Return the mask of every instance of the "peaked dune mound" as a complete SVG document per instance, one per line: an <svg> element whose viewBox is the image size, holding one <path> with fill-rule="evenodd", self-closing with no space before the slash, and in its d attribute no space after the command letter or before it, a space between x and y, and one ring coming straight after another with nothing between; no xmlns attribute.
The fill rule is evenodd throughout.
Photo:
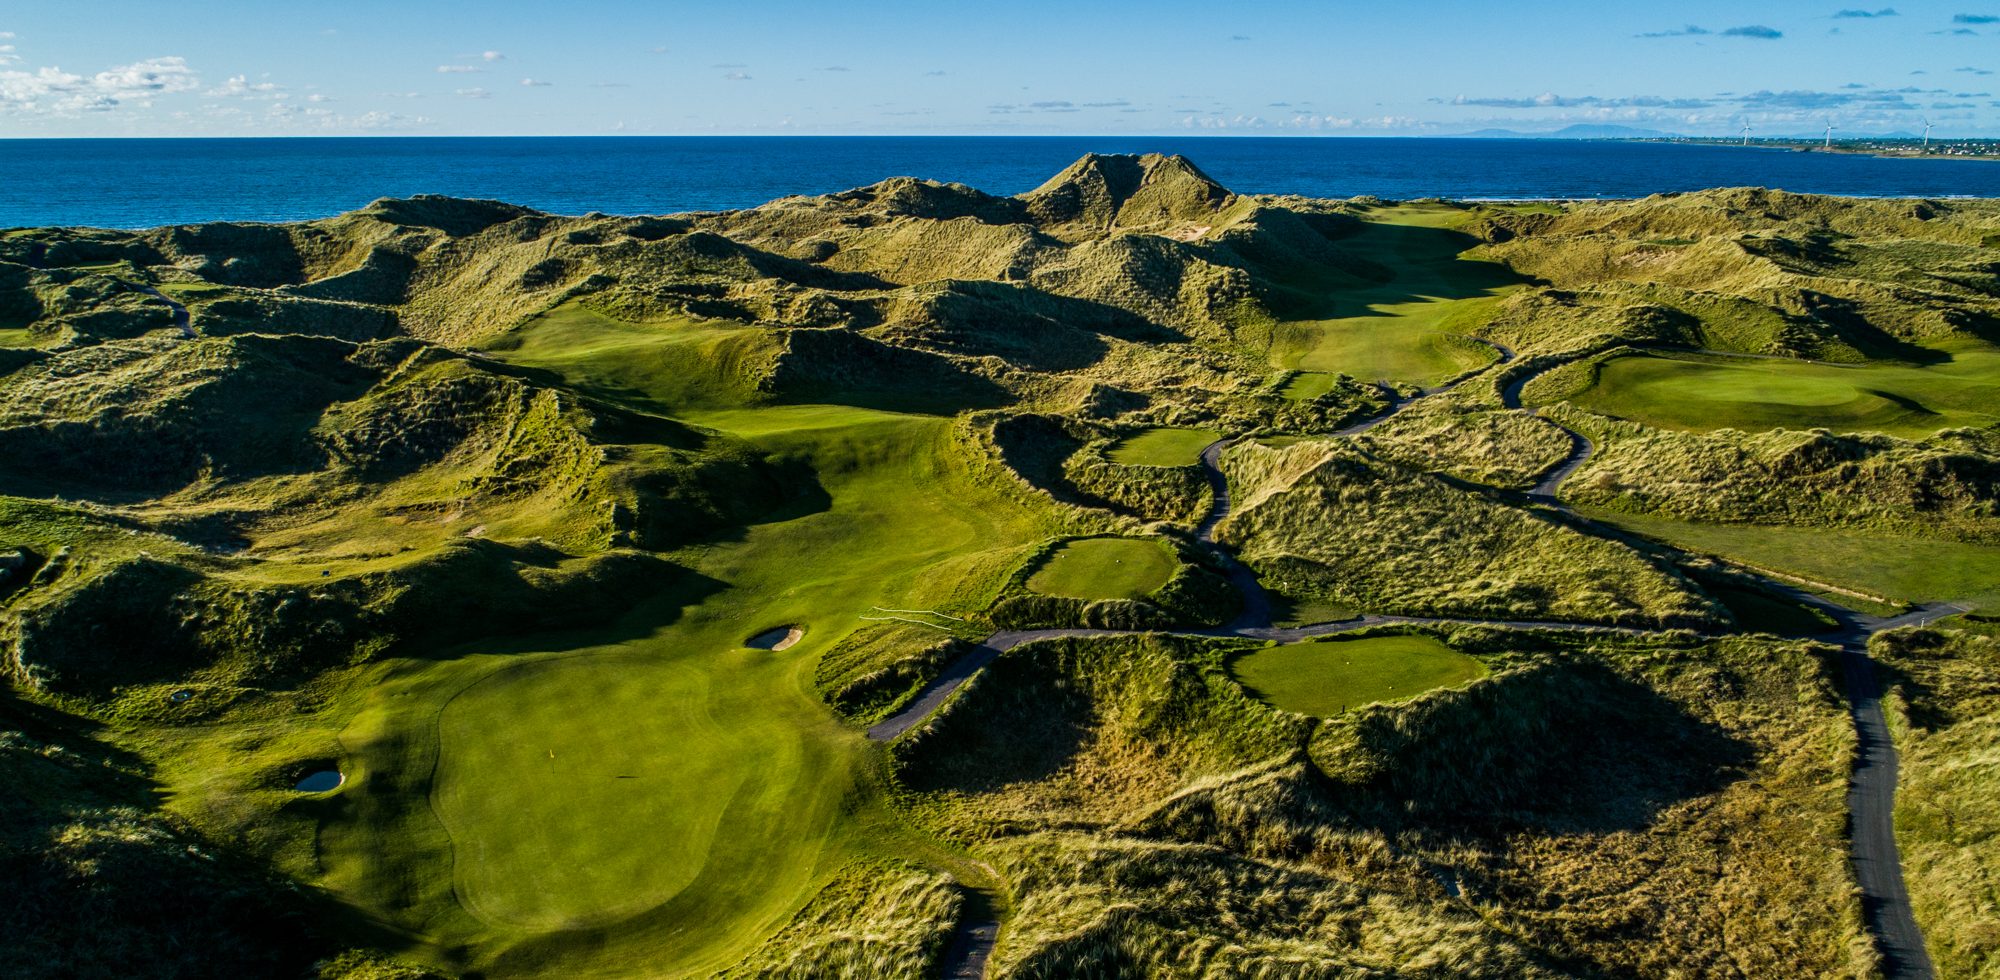
<svg viewBox="0 0 2000 980"><path fill-rule="evenodd" d="M1234 194L1179 155L1104 155L1088 154L1038 188L1020 196L1035 221L1046 228L1070 226L1079 231L1095 232L1112 228L1141 229L1170 224L1198 223L1210 220L1236 200Z"/></svg>

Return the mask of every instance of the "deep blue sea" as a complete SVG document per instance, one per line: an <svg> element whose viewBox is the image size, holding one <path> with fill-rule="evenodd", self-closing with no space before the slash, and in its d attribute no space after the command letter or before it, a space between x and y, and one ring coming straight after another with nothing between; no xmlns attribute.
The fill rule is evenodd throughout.
<svg viewBox="0 0 2000 980"><path fill-rule="evenodd" d="M278 221L317 218L360 207L377 198L428 193L499 199L558 213L657 213L747 207L784 195L829 193L901 174L954 181L1004 195L1031 189L1087 151L1184 153L1223 184L1239 192L1302 194L1315 197L1600 198L1744 185L1853 196L2000 197L2000 162L1885 158L1737 147L1557 140L1328 138L1074 137L511 137L120 140L0 140L0 226L87 225L124 228L223 220Z"/></svg>

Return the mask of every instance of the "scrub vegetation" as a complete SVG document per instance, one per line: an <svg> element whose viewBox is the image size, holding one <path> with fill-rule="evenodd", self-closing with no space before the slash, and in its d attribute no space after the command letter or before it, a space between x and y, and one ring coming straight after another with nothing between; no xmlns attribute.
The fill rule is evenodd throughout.
<svg viewBox="0 0 2000 980"><path fill-rule="evenodd" d="M1090 156L1015 198L910 177L728 213L554 216L499 202L413 197L303 224L13 230L0 237L0 887L0 973L30 977L266 975L344 978L646 976L937 977L993 918L988 976L1869 976L1877 965L1847 857L1845 786L1855 742L1833 669L1835 617L1770 581L1777 577L1872 613L1939 599L1974 607L1948 633L1880 637L1908 761L1902 820L1913 897L1947 976L1992 972L1991 871L1980 856L1991 605L2000 602L1998 203L1840 200L1742 189L1578 205L1317 200L1235 194L1180 157ZM1364 617L1338 627L1340 638L1260 630ZM802 632L783 651L744 644L774 626ZM335 789L299 791L301 776L332 771Z"/></svg>
<svg viewBox="0 0 2000 980"><path fill-rule="evenodd" d="M1992 636L1957 630L1888 633L1877 642L1878 654L1893 671L1889 701L1902 757L1903 773L1896 811L1896 832L1903 854L1912 901L1940 976L1954 978L1989 976L2000 967L2000 933L1994 926L1996 896L2000 898L2000 858L1991 845L2000 830L2000 681L2000 645Z"/></svg>

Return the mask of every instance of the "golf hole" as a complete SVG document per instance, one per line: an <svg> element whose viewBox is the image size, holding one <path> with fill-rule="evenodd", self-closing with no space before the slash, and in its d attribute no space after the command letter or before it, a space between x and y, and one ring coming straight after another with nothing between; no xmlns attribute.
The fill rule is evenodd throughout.
<svg viewBox="0 0 2000 980"><path fill-rule="evenodd" d="M759 633L745 641L745 646L758 649L781 651L793 646L803 638L804 632L802 628L795 626L781 626Z"/></svg>
<svg viewBox="0 0 2000 980"><path fill-rule="evenodd" d="M344 782L344 775L337 770L325 769L308 773L296 783L295 788L298 792L313 793L324 793L339 788Z"/></svg>

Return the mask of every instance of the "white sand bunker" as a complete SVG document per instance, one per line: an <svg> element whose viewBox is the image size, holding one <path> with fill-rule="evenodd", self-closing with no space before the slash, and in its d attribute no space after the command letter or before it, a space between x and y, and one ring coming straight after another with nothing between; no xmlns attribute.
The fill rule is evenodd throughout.
<svg viewBox="0 0 2000 980"><path fill-rule="evenodd" d="M758 634L745 641L746 647L776 651L782 651L791 647L804 637L804 629L794 626L785 626L771 629Z"/></svg>

